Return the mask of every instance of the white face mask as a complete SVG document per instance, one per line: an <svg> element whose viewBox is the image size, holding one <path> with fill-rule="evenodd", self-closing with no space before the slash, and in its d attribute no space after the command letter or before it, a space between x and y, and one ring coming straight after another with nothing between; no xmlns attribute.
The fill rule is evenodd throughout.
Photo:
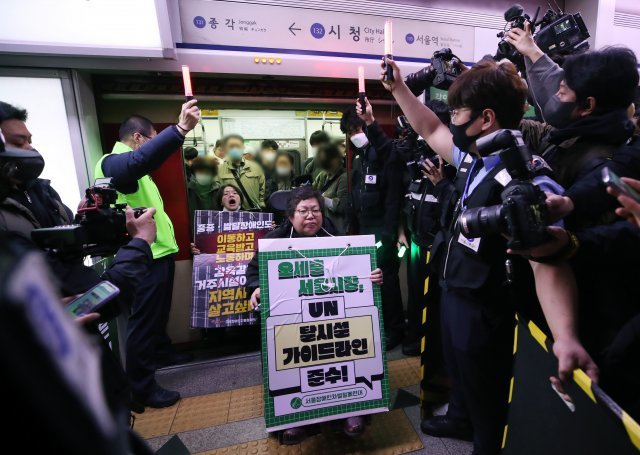
<svg viewBox="0 0 640 455"><path fill-rule="evenodd" d="M288 177L291 173L291 168L278 166L277 168L276 166L276 172L278 176L283 177Z"/></svg>
<svg viewBox="0 0 640 455"><path fill-rule="evenodd" d="M350 139L353 145L357 148L362 148L365 146L369 143L368 139L365 133L363 132L353 135Z"/></svg>
<svg viewBox="0 0 640 455"><path fill-rule="evenodd" d="M213 176L206 174L196 174L195 177L197 183L204 186L206 185L210 185L211 184L213 180Z"/></svg>
<svg viewBox="0 0 640 455"><path fill-rule="evenodd" d="M276 158L276 153L274 152L263 152L261 156L262 159L264 163L270 164L274 162Z"/></svg>

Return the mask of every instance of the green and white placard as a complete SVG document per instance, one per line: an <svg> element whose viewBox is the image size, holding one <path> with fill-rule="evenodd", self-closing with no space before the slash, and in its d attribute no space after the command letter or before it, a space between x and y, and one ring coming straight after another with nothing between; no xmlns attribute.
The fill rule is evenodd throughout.
<svg viewBox="0 0 640 455"><path fill-rule="evenodd" d="M265 417L267 431L272 431L359 415L389 411L389 389L385 350L380 287L371 283L370 274L376 267L376 250L373 236L267 239L259 240L259 262L260 276Z"/></svg>

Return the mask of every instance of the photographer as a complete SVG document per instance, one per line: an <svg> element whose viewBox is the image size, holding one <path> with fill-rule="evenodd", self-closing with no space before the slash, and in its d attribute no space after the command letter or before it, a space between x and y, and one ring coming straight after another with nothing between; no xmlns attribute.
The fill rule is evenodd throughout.
<svg viewBox="0 0 640 455"><path fill-rule="evenodd" d="M611 221L613 208L611 198L607 199L600 182L600 170L612 160L614 169L622 175L640 176L640 155L637 142L627 143L634 133L634 125L630 120L628 110L633 100L639 82L636 57L630 49L619 47L611 47L567 57L562 67L553 62L535 43L530 32L530 24L525 24L525 30L513 27L504 39L514 46L525 58L530 93L540 109L547 125L541 125L531 121L523 121L521 126L526 141L541 154L554 170L559 182L567 189L564 195L570 198L555 202L561 206L555 208L559 217L571 214L566 223L575 228Z"/></svg>
<svg viewBox="0 0 640 455"><path fill-rule="evenodd" d="M405 326L399 279L398 275L400 263L397 253L397 236L402 196L402 169L397 162L391 159L392 141L375 120L368 126L357 114L354 107L343 112L340 124L341 130L351 142L354 155L351 176L350 208L347 212L347 231L353 234L373 234L381 246L377 250L378 263L385 276L385 281L381 289L387 351L403 342Z"/></svg>
<svg viewBox="0 0 640 455"><path fill-rule="evenodd" d="M129 206L126 211L126 228L131 241L119 248L111 265L101 276L83 264L83 255L50 253L46 256L49 267L55 275L63 296L73 296L84 293L103 280L108 280L120 290L118 298L100 311L101 320L108 320L130 305L134 299L135 291L150 268L152 258L150 246L156 237L156 229L153 217L156 209L150 208L137 219ZM26 248L33 249L31 234L34 229L54 226L47 224L46 210L33 211L31 207L53 208L48 214L55 220L56 208L61 205L53 188L46 192L33 191L34 188L48 188L37 178L44 167L44 161L38 152L32 149L18 149L7 147L0 141L0 213L0 229L8 235L19 236ZM87 323L84 328L101 342L102 382L108 405L112 413L119 417L129 413L131 403L130 388L124 372L102 337L96 325ZM13 195L22 190L29 194L30 206L22 205Z"/></svg>
<svg viewBox="0 0 640 455"><path fill-rule="evenodd" d="M462 211L502 203L501 194L512 178L501 155L482 156L476 144L478 138L489 136L503 128L516 128L523 115L528 90L512 64L483 61L459 76L449 89L448 102L453 109L449 128L442 124L436 115L417 99L402 80L398 66L391 59L386 60L393 69L394 82L385 83L415 129L439 156L459 169L455 182L457 191L450 196L457 199L451 223L434 243L434 256L442 262L442 327L446 361L452 383L452 393L447 414L421 422L422 431L430 435L473 439L475 454L493 454L499 452L506 416L506 406L512 362L514 306L510 296L517 296L520 304L535 296L530 273L525 262L506 256L507 239L497 232L470 240L464 236L459 218ZM575 283L567 264L552 265L531 263L539 300L554 338L554 351L558 359L561 379L566 378L575 367L582 367L595 378L597 369L578 341L575 324ZM544 189L558 191L558 185L544 175L544 166L537 166L534 181ZM380 77L384 82L384 69Z"/></svg>
<svg viewBox="0 0 640 455"><path fill-rule="evenodd" d="M387 159L406 169L403 183L405 187L404 220L399 224L398 235L398 248L404 247L410 249L407 267L408 299L407 306L407 334L401 349L405 355L418 355L421 323L421 309L428 305L428 317L425 332L429 367L425 373L429 377L436 373L443 373L444 366L439 325L439 300L440 290L436 279L430 280L428 291L425 295L425 281L432 272L432 264L428 256L434 238L439 229L440 207L438 194L451 185L450 180L455 174L453 167L447 165L446 176L443 163L413 129L408 122L401 132L403 138L393 141L390 148L383 148L381 152L389 152ZM449 107L441 101L429 101L425 103L434 111L443 124L448 125L450 121ZM366 111L362 112L360 105L356 103L356 111L367 126L373 125L375 121L371 105L365 97ZM439 162L440 166L434 166L432 161ZM400 117L399 121L405 123L406 119Z"/></svg>
<svg viewBox="0 0 640 455"><path fill-rule="evenodd" d="M171 350L171 341L166 332L171 304L175 264L175 255L178 251L171 220L165 211L159 190L149 175L182 146L185 134L197 125L200 115L196 99L183 104L178 124L169 127L158 134L149 119L135 115L128 118L120 125L119 138L111 153L102 157L95 167L95 178L110 177L118 193L118 201L134 207L152 207L156 209L157 237L151 248L154 258L150 271L137 289L137 294L128 323L126 366L136 404L141 406L158 407L171 406L181 398L178 392L165 390L156 383L154 376L157 366L189 361L190 357Z"/></svg>

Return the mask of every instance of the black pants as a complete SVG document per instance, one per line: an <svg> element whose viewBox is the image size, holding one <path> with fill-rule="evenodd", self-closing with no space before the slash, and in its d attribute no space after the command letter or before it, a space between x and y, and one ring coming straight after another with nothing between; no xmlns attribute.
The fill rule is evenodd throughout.
<svg viewBox="0 0 640 455"><path fill-rule="evenodd" d="M423 247L411 242L410 252L407 265L408 300L407 305L407 340L411 342L421 341L421 337L425 336L425 344L422 362L425 368L425 378L427 382L435 373L444 373L444 362L442 350L442 340L440 316L440 297L441 291L438 281L438 272L429 255L429 247ZM423 316L427 317L423 327ZM424 282L429 276L428 285Z"/></svg>
<svg viewBox="0 0 640 455"><path fill-rule="evenodd" d="M153 260L149 273L137 290L136 297L128 322L127 334L126 355L127 372L133 393L142 396L148 395L156 385L154 377L156 368L155 364L157 355L169 349L171 341L166 332L171 304L174 278L175 264L174 255Z"/></svg>
<svg viewBox="0 0 640 455"><path fill-rule="evenodd" d="M513 359L514 314L508 310L507 302L483 301L473 297L466 291L443 289L441 303L444 354L447 368L452 385L448 416L471 423L474 431L474 455L493 455L499 453L507 415L508 395ZM495 305L504 305L504 311ZM488 309L490 304L494 310Z"/></svg>
<svg viewBox="0 0 640 455"><path fill-rule="evenodd" d="M376 241L382 241L382 246L377 251L377 259L378 267L383 271L383 283L381 287L381 292L385 333L387 337L404 337L405 321L399 278L399 271L400 261L397 255L398 252L396 243L393 239L376 236Z"/></svg>

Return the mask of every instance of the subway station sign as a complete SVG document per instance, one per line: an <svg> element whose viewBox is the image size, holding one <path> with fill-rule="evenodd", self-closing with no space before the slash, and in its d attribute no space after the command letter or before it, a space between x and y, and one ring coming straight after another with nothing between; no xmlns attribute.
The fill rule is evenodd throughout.
<svg viewBox="0 0 640 455"><path fill-rule="evenodd" d="M267 431L272 431L351 416L387 411L389 407L389 389L384 348L380 288L370 282L370 271L375 268L376 252L373 235L329 238L264 239L259 241L259 258L261 301L263 368L265 381L265 419Z"/></svg>
<svg viewBox="0 0 640 455"><path fill-rule="evenodd" d="M357 57L382 56L384 49L384 27L385 17L379 16L277 6L249 4L223 1L191 0L181 0L180 6L183 46L198 45L205 48L257 52L267 48L271 52L298 50L315 52L319 55L347 57L351 55ZM435 50L448 47L464 61L472 61L474 56L474 27L404 19L393 19L394 56L410 59L429 59Z"/></svg>

